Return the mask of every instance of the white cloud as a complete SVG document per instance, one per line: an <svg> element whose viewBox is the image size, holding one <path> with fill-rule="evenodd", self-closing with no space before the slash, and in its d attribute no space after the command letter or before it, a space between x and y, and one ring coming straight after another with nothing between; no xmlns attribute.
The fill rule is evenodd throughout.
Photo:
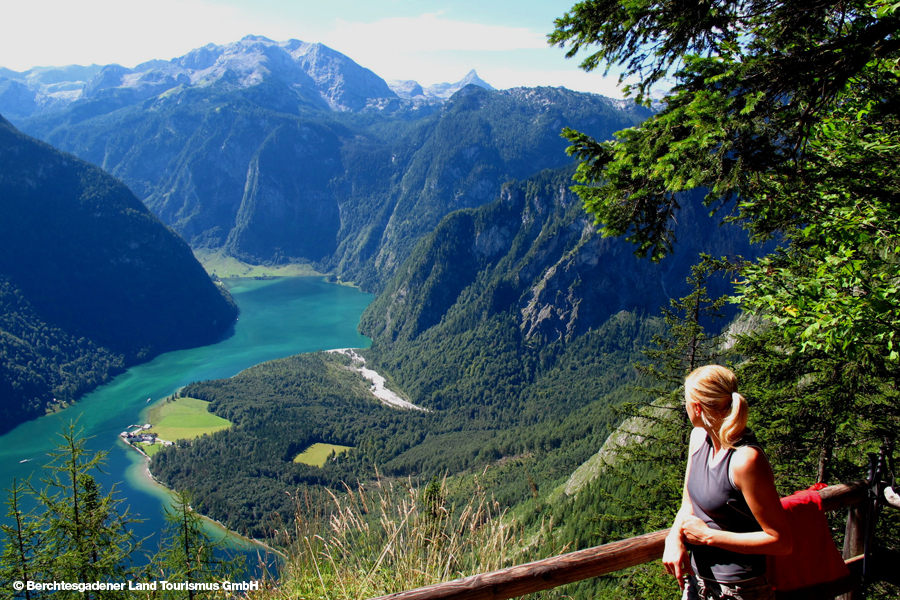
<svg viewBox="0 0 900 600"><path fill-rule="evenodd" d="M68 64L115 63L130 67L150 59L171 59L207 43L225 43L239 39L250 32L247 27L252 27L237 9L201 0L156 0L151 4L141 0L31 0L27 2L9 2L4 8L3 22L0 26L0 65L22 71L33 66L59 66Z"/></svg>
<svg viewBox="0 0 900 600"><path fill-rule="evenodd" d="M547 43L544 35L528 29L450 20L442 17L440 13L410 17L396 17L382 19L371 23L349 22L338 18L334 28L321 41L327 45L331 42L349 49L357 49L363 52L374 49L399 53L411 51L428 52L454 50L479 51L496 51L529 49L546 47Z"/></svg>

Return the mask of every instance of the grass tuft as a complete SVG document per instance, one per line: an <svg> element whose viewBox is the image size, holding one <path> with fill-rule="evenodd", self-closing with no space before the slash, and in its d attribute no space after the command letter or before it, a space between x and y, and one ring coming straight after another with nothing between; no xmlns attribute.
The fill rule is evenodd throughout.
<svg viewBox="0 0 900 600"><path fill-rule="evenodd" d="M307 517L313 509L308 497L296 497L297 513L293 529L281 531L281 545L290 548L289 559L281 570L279 582L271 582L251 598L314 600L357 600L416 588L508 566L516 537L514 527L508 524L497 503L480 488L464 506L448 506L446 481L434 480L423 488L417 488L408 480L375 482L369 486L347 487L345 495L331 494L331 506L317 508L328 513ZM327 526L316 526L323 521Z"/></svg>

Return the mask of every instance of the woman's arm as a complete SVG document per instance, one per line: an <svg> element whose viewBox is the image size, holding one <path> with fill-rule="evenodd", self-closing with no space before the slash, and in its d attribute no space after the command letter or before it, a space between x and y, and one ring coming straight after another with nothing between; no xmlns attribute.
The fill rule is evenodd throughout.
<svg viewBox="0 0 900 600"><path fill-rule="evenodd" d="M685 486L682 502L669 533L666 537L663 558L663 563L667 572L676 578L681 589L684 587L684 577L691 574L690 557L684 543L683 524L688 517L693 517L692 505L687 495L687 491Z"/></svg>
<svg viewBox="0 0 900 600"><path fill-rule="evenodd" d="M792 549L792 541L789 523L774 484L774 476L765 455L759 450L753 447L744 447L735 452L731 465L734 484L742 492L747 503L762 530L757 532L739 533L710 529L703 521L692 516L686 518L682 524L682 530L687 540L693 544L713 546L740 553L777 555L790 553Z"/></svg>
<svg viewBox="0 0 900 600"><path fill-rule="evenodd" d="M689 554L684 544L683 524L688 517L693 517L693 510L687 488L691 458L705 437L705 432L701 429L694 429L691 434L685 478L681 505L666 540L663 558L663 563L668 573L672 575L677 579L679 587L683 589L685 576L692 573Z"/></svg>

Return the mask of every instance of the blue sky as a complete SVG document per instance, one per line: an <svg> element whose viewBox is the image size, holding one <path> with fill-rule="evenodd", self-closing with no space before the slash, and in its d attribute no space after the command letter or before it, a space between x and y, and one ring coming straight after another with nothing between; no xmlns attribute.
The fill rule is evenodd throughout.
<svg viewBox="0 0 900 600"><path fill-rule="evenodd" d="M497 89L519 86L556 86L620 97L615 77L603 78L599 73L585 74L577 68L578 61L564 59L564 50L548 46L546 39L555 18L562 16L577 0L94 0L32 0L6 3L0 30L0 65L20 72L32 67L118 63L129 68L150 59L171 59L208 43L225 44L250 34L263 35L279 42L293 38L309 42L320 42L342 53L386 79L413 79L424 85L459 81L471 68Z"/></svg>

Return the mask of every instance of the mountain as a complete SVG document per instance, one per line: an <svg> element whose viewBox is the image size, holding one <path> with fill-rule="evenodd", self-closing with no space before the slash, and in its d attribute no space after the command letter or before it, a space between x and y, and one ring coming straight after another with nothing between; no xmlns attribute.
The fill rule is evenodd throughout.
<svg viewBox="0 0 900 600"><path fill-rule="evenodd" d="M0 112L10 119L17 121L36 114L61 110L81 96L81 92L88 82L102 70L100 65L80 66L75 64L63 67L36 67L24 72L18 72L0 67Z"/></svg>
<svg viewBox="0 0 900 600"><path fill-rule="evenodd" d="M446 216L432 233L425 237L362 316L360 330L373 339L373 348L390 356L397 347L427 339L449 346L466 346L451 341L454 336L470 331L474 324L506 314L522 343L565 344L590 332L622 311L651 314L689 291L685 276L700 252L732 257L753 255L754 251L738 227L719 227L702 206L702 192L683 195L675 232L680 241L678 251L660 264L635 258L631 245L619 239L601 237L575 194L567 188L572 170L546 171L525 181L504 185L497 201L475 209L460 210ZM719 295L730 288L726 279L712 280L709 294ZM389 370L401 380L405 367ZM449 372L444 380L455 379Z"/></svg>
<svg viewBox="0 0 900 600"><path fill-rule="evenodd" d="M97 85L93 99L79 101L63 111L26 120L25 131L104 168L127 183L157 215L196 248L220 249L250 263L305 262L376 292L406 257L417 241L451 211L489 203L503 181L525 178L541 169L570 164L559 130L566 125L603 139L646 118L650 111L637 105L558 88L517 89L492 91L470 84L439 105L401 105L394 111L333 112L319 96L301 103L298 95L276 80L264 78L247 87L225 85L178 87L134 105L120 86L107 99ZM200 49L184 64L209 70L224 60L219 53ZM282 52L277 43L244 41L239 48Z"/></svg>
<svg viewBox="0 0 900 600"><path fill-rule="evenodd" d="M434 101L444 100L448 99L455 93L468 85L474 85L489 90L496 89L480 78L475 70L471 70L463 79L455 83L442 83L433 85L423 89L418 82L411 80L394 80L387 82L391 89L401 98L414 99L424 99Z"/></svg>
<svg viewBox="0 0 900 600"><path fill-rule="evenodd" d="M321 44L312 44L294 40L278 43L261 36L248 36L239 41L221 46L210 44L170 61L154 60L141 64L132 69L116 65L83 67L37 68L20 73L0 68L0 113L8 114L17 122L32 116L56 112L73 103L86 103L115 108L134 104L168 93L175 93L194 88L245 89L265 83L278 89L284 96L282 104L343 111L360 111L370 103L398 98L382 79L345 56Z"/></svg>
<svg viewBox="0 0 900 600"><path fill-rule="evenodd" d="M602 414L614 385L633 377L634 339L648 337L654 329L642 325L634 315L622 315L569 343L529 344L517 327L513 286L492 281L509 264L540 272L549 258L531 249L545 247L546 236L577 216L575 197L563 190L571 172L549 174L504 188L501 199L483 207L452 212L416 248L363 321L362 328L377 339L366 357L379 363L379 372L393 378L390 387L426 404L430 411L406 411L383 407L370 394L367 381L352 381L336 355L303 355L260 365L228 379L192 384L183 393L210 401L210 410L234 422L236 426L186 447L159 453L151 463L154 475L173 487L194 489L208 514L239 531L258 536L272 535L259 515L267 515L267 521L290 518L295 507L282 490L285 483L308 498L328 498L322 487L339 487L341 481L366 480L375 469L387 476L450 474L469 468L480 468L502 457L528 453L573 432L566 421L573 412L589 409ZM293 457L313 442L351 446L360 449L316 469L292 462ZM588 419L582 411L578 432L562 445L571 451L573 442L587 447L572 454L582 461L593 452L586 430L606 435L604 419ZM397 319L407 319L417 331L405 330L394 339L378 325L389 311ZM556 402L558 386L571 384L577 377L564 402ZM426 310L431 310L429 323L413 321ZM411 314L402 314L395 308L406 300ZM451 306L434 306L445 297ZM556 477L554 469L539 477Z"/></svg>
<svg viewBox="0 0 900 600"><path fill-rule="evenodd" d="M475 70L471 70L463 79L453 84L443 83L430 86L424 90L426 96L441 98L445 99L449 98L458 91L468 85L474 85L489 90L495 90L491 85L479 78Z"/></svg>
<svg viewBox="0 0 900 600"><path fill-rule="evenodd" d="M413 80L389 80L387 83L392 90L400 97L409 99L417 97L425 98L425 91L419 83Z"/></svg>
<svg viewBox="0 0 900 600"><path fill-rule="evenodd" d="M429 478L466 472L483 473L489 464L491 493L504 507L531 497L533 486L555 486L597 451L617 423L613 406L629 397L628 385L639 380L634 365L653 336L664 332L656 313L673 296L687 293L683 267L692 263L699 249L716 254L750 254L745 235L739 227L719 227L702 206L702 194L682 197L677 234L681 240L676 253L660 265L635 258L632 246L620 239L601 238L569 187L573 168L546 171L498 188L492 203L450 212L414 249L363 315L359 329L374 340L370 349L362 351L368 366L390 379L390 388L428 411L406 411L384 407L371 396L369 382L347 374L348 358L334 355L303 355L260 365L231 378L192 384L184 393L210 401L210 410L236 424L234 428L153 457L153 474L173 487L193 489L202 499L209 515L238 530L260 536L272 535L263 522L289 518L296 509L284 484L311 498L327 498L325 489L344 481L365 480L376 470L385 476ZM320 468L292 463L292 458L312 443L337 444L357 448ZM722 292L730 283L721 279L711 284Z"/></svg>
<svg viewBox="0 0 900 600"><path fill-rule="evenodd" d="M38 416L54 404L65 404L132 364L147 360L164 351L209 343L224 336L236 318L236 309L229 295L211 281L181 238L157 219L125 185L94 166L25 135L0 116L0 307L0 415L0 429L6 430L26 418Z"/></svg>
<svg viewBox="0 0 900 600"><path fill-rule="evenodd" d="M72 103L104 99L118 106L137 103L170 91L217 86L234 89L252 88L266 80L277 85L300 105L338 111L397 109L399 98L413 100L412 106L442 102L467 85L472 84L490 90L495 89L479 78L474 70L457 83L441 83L424 89L415 81L386 82L371 71L362 67L346 56L321 44L294 40L275 42L265 37L250 35L237 42L224 45L209 44L172 60L152 60L128 69L116 64L101 66L36 67L20 73L0 66L0 112L18 124L29 117L61 111Z"/></svg>

